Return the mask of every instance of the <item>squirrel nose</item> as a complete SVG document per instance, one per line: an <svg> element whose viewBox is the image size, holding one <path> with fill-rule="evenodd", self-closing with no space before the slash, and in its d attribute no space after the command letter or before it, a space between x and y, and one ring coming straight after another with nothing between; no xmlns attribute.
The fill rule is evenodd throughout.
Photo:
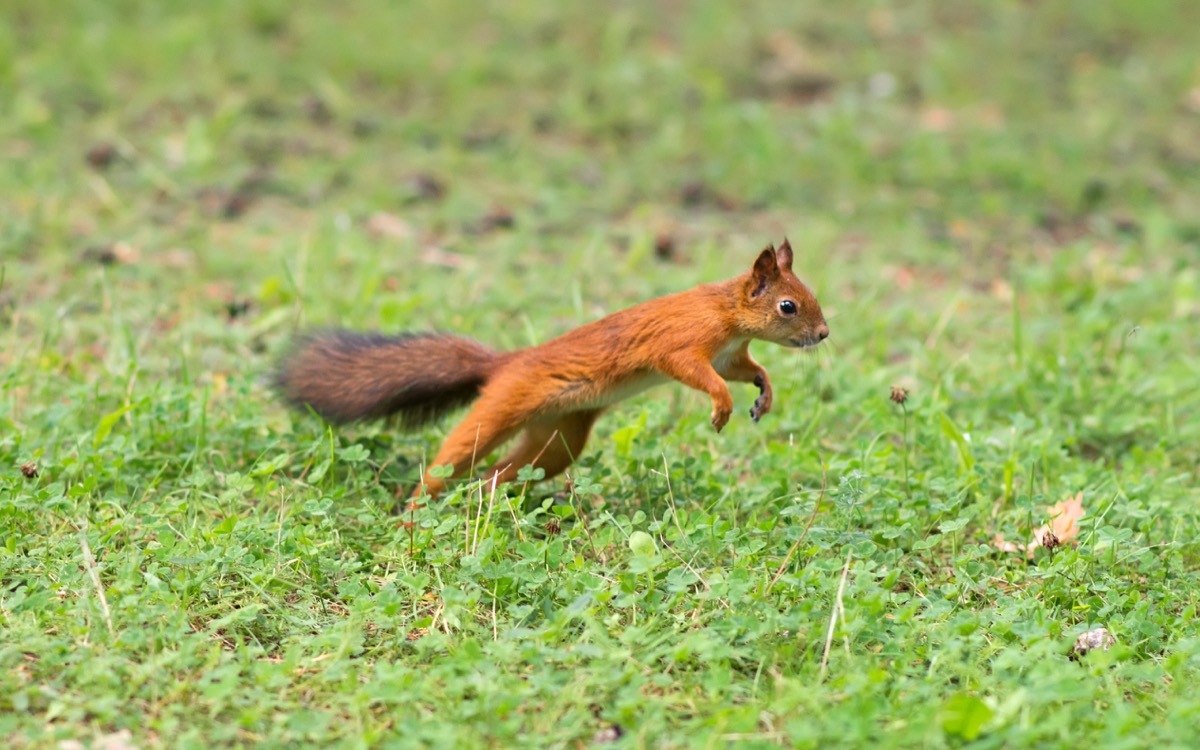
<svg viewBox="0 0 1200 750"><path fill-rule="evenodd" d="M824 340L828 337L830 332L827 324L823 322L816 330L815 332L819 340Z"/></svg>

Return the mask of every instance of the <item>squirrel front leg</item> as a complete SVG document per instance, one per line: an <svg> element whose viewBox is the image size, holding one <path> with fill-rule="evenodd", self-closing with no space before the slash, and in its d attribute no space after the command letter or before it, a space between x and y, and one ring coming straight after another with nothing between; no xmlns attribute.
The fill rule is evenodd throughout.
<svg viewBox="0 0 1200 750"><path fill-rule="evenodd" d="M716 371L709 360L696 352L684 352L672 356L661 362L658 368L662 373L694 389L707 393L712 400L711 423L718 433L726 425L732 412L733 405L731 395L725 381Z"/></svg>
<svg viewBox="0 0 1200 750"><path fill-rule="evenodd" d="M728 381L753 383L761 392L750 411L750 415L755 422L770 411L773 401L773 392L768 373L760 364L753 359L749 353L748 343L735 353L723 370L719 374Z"/></svg>

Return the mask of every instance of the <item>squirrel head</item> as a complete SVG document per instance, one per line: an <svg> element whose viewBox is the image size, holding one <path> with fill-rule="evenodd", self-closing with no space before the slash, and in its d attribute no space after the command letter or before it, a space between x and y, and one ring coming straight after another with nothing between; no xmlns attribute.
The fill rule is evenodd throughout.
<svg viewBox="0 0 1200 750"><path fill-rule="evenodd" d="M817 300L811 291L792 272L793 252L786 237L779 249L770 244L761 252L749 273L744 276L742 313L743 323L756 339L765 340L791 347L812 347L829 336L829 329Z"/></svg>

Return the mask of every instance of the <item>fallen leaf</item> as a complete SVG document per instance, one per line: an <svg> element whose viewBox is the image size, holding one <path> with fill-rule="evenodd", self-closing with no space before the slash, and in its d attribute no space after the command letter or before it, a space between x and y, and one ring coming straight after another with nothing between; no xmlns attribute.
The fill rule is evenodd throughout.
<svg viewBox="0 0 1200 750"><path fill-rule="evenodd" d="M178 269L182 269L190 267L194 262L194 254L189 250L182 248L172 248L161 253L157 253L154 258L155 262L164 267Z"/></svg>
<svg viewBox="0 0 1200 750"><path fill-rule="evenodd" d="M912 287L916 280L916 273L912 268L905 266L900 266L896 267L886 267L886 271L891 275L894 285L900 290L906 290Z"/></svg>
<svg viewBox="0 0 1200 750"><path fill-rule="evenodd" d="M958 218L950 221L947 227L947 234L953 239L962 242L970 240L976 235L975 228L969 220Z"/></svg>
<svg viewBox="0 0 1200 750"><path fill-rule="evenodd" d="M894 13L888 10L876 9L867 14L867 26L871 30L872 34L878 38L885 38L890 37L895 33L896 27L896 17Z"/></svg>
<svg viewBox="0 0 1200 750"><path fill-rule="evenodd" d="M1044 525L1034 532L1034 547L1039 545L1048 546L1047 541L1052 538L1057 542L1055 546L1074 541L1079 532L1078 520L1084 515L1085 511L1082 504L1083 492L1079 493L1047 509L1052 519L1049 525Z"/></svg>
<svg viewBox="0 0 1200 750"><path fill-rule="evenodd" d="M1017 553L1021 552L1021 548L1014 543L1005 539L1002 534L997 534L992 541L992 545L1002 552Z"/></svg>
<svg viewBox="0 0 1200 750"><path fill-rule="evenodd" d="M1023 548L1028 557L1032 558L1037 547L1052 549L1063 544L1075 542L1079 532L1078 520L1086 513L1082 504L1083 492L1079 493L1047 509L1051 519L1050 524L1045 524L1034 531L1032 540ZM992 545L1001 552L1019 553L1023 550L1016 543L1006 540L1001 533L992 538Z"/></svg>
<svg viewBox="0 0 1200 750"><path fill-rule="evenodd" d="M1200 85L1189 90L1186 96L1185 101L1186 106L1193 112L1200 113Z"/></svg>
<svg viewBox="0 0 1200 750"><path fill-rule="evenodd" d="M452 268L457 268L461 267L465 264L466 259L463 255L442 249L436 246L430 246L423 249L420 256L421 261L428 264Z"/></svg>
<svg viewBox="0 0 1200 750"><path fill-rule="evenodd" d="M991 285L991 293L994 299L1004 302L1013 300L1013 290L1010 284L1003 279L997 278L992 280Z"/></svg>
<svg viewBox="0 0 1200 750"><path fill-rule="evenodd" d="M398 240L406 240L414 237L414 232L410 224L395 215L383 212L377 212L369 217L366 223L366 231L375 237Z"/></svg>
<svg viewBox="0 0 1200 750"><path fill-rule="evenodd" d="M921 128L929 132L942 133L951 130L955 122L954 112L946 108L937 106L928 106L919 113L919 121Z"/></svg>
<svg viewBox="0 0 1200 750"><path fill-rule="evenodd" d="M84 252L83 256L85 260L96 262L102 265L132 264L137 263L140 257L139 251L127 242L121 241L109 245L88 247Z"/></svg>
<svg viewBox="0 0 1200 750"><path fill-rule="evenodd" d="M135 263L139 260L140 254L138 250L127 242L120 241L114 244L111 248L112 253L118 262L124 264L130 264Z"/></svg>
<svg viewBox="0 0 1200 750"><path fill-rule="evenodd" d="M802 42L799 36L780 31L772 34L764 41L763 50L765 57L760 67L758 79L766 94L787 103L801 105L813 103L820 100L836 87L838 81Z"/></svg>

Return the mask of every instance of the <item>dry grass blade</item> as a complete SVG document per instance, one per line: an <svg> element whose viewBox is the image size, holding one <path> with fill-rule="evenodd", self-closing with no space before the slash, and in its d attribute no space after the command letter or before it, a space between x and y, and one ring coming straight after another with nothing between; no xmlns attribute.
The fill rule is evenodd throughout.
<svg viewBox="0 0 1200 750"><path fill-rule="evenodd" d="M799 547L805 540L813 524L824 499L827 486L827 470L825 464L822 460L822 485L812 513L801 535L789 549L786 555L766 589L765 593L769 594L782 575L793 558Z"/></svg>
<svg viewBox="0 0 1200 750"><path fill-rule="evenodd" d="M832 608L824 646L821 664L819 672L819 681L823 682L827 671L829 656L839 612L844 612L843 599L846 584L851 563L851 554L848 550L846 561L843 567L834 605Z"/></svg>
<svg viewBox="0 0 1200 750"><path fill-rule="evenodd" d="M94 585L103 616L110 636L115 634L110 611L103 585L100 578L97 564L86 537L86 532L81 529L80 534L80 543L84 565Z"/></svg>

